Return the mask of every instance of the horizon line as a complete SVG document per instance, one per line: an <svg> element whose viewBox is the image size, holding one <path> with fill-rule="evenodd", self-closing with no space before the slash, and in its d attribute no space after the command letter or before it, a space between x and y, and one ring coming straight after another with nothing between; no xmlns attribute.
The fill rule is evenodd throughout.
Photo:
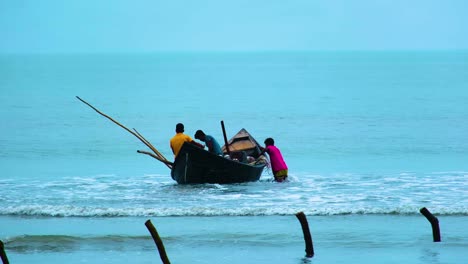
<svg viewBox="0 0 468 264"><path fill-rule="evenodd" d="M306 49L302 50L296 49L268 49L260 50L262 49L242 50L151 50L141 51L137 50L131 51L26 51L6 52L0 51L0 55L75 55L135 55L142 54L140 55L161 54L250 54L255 53L259 54L264 53L335 53L368 52L373 52L378 53L382 52L399 53L405 53L409 52L414 53L437 52L468 52L468 48L464 49Z"/></svg>

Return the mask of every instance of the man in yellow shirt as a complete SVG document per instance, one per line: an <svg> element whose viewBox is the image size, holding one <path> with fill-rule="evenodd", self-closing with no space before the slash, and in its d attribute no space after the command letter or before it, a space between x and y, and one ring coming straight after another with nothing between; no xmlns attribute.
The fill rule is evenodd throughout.
<svg viewBox="0 0 468 264"><path fill-rule="evenodd" d="M176 125L176 135L170 139L170 146L174 154L174 157L178 157L177 156L184 142L188 142L196 145L200 147L200 148L204 148L204 145L200 144L195 141L189 136L183 133L184 131L184 126L181 122Z"/></svg>

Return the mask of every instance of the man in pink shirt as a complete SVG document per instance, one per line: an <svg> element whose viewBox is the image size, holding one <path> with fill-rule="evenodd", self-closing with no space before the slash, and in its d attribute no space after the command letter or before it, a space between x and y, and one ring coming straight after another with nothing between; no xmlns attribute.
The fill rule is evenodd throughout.
<svg viewBox="0 0 468 264"><path fill-rule="evenodd" d="M288 168L279 149L275 146L274 145L274 140L271 138L267 138L264 142L266 147L262 149L261 155L262 154L266 152L269 155L270 159L271 167L274 175L275 181L279 182L283 182L287 177L288 172Z"/></svg>

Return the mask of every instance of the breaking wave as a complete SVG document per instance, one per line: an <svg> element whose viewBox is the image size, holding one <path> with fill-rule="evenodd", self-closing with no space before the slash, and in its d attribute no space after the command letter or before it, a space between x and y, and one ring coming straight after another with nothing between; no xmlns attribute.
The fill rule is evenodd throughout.
<svg viewBox="0 0 468 264"><path fill-rule="evenodd" d="M303 212L308 215L324 216L339 215L414 215L419 214L420 207L375 208L367 208L363 207L357 208L318 208L314 209L294 207L282 208L226 208L204 207L176 208L146 208L142 207L122 208L101 208L70 206L41 206L32 206L4 207L0 209L0 215L11 216L33 216L56 217L150 217L155 216L159 217L180 216L271 216L294 215L299 212ZM447 215L445 216L457 215L468 216L468 207L455 208L431 207L430 210L434 215Z"/></svg>

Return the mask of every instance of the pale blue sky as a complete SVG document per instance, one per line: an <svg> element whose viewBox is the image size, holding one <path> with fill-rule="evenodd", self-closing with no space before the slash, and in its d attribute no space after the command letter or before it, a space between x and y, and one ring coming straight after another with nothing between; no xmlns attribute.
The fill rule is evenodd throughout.
<svg viewBox="0 0 468 264"><path fill-rule="evenodd" d="M131 0L0 0L0 53L33 52L141 52L164 51L235 51L258 50L395 50L468 49L468 0L243 0Z"/></svg>

